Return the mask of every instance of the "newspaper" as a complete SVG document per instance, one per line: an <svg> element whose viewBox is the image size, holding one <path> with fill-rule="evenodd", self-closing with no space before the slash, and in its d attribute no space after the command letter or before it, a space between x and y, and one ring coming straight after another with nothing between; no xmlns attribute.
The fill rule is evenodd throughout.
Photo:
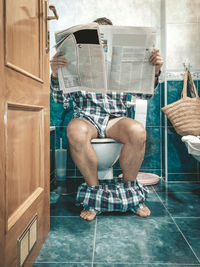
<svg viewBox="0 0 200 267"><path fill-rule="evenodd" d="M154 85L155 67L149 63L149 59L155 46L156 38L156 32L155 28L147 27L135 27L119 26L99 25L95 22L90 24L75 26L63 31L56 32L55 36L56 42L56 49L65 53L63 57L67 59L67 66L58 70L58 77L61 90L65 93L73 92L82 90L99 93L118 92L127 92L139 94L154 94Z"/></svg>

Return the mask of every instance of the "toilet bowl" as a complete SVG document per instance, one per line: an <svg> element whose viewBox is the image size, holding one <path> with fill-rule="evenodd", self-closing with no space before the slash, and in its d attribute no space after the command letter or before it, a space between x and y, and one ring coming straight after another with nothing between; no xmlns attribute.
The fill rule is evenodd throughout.
<svg viewBox="0 0 200 267"><path fill-rule="evenodd" d="M122 144L115 141L115 140L108 138L96 138L91 140L92 145L97 155L98 161L98 179L102 180L105 179L113 179L113 167L114 163L118 160L121 150L122 146Z"/></svg>
<svg viewBox="0 0 200 267"><path fill-rule="evenodd" d="M192 155L194 158L200 162L200 139L199 135L197 138L197 136L187 135L188 136L183 136L181 139L185 144L188 150L188 153Z"/></svg>

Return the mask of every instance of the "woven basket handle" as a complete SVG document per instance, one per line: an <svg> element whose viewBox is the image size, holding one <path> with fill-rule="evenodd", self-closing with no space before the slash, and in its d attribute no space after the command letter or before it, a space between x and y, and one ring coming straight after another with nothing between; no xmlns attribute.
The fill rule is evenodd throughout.
<svg viewBox="0 0 200 267"><path fill-rule="evenodd" d="M199 98L198 92L195 85L191 74L189 70L188 75L189 87L191 95L192 95L192 92L194 94L196 98Z"/></svg>
<svg viewBox="0 0 200 267"><path fill-rule="evenodd" d="M189 86L190 84L189 88L191 96L193 92L193 94L194 94L196 98L199 98L197 90L195 85L193 81L191 73L187 70L185 73L184 78L184 84L183 89L181 95L182 98L186 98L187 96L187 84L189 80Z"/></svg>
<svg viewBox="0 0 200 267"><path fill-rule="evenodd" d="M187 87L188 75L188 71L186 71L184 77L184 82L183 89L181 95L182 98L186 98L187 96Z"/></svg>

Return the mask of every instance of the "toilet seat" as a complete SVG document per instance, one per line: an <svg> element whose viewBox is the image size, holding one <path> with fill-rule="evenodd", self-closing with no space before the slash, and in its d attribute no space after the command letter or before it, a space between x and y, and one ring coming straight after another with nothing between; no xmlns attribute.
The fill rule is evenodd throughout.
<svg viewBox="0 0 200 267"><path fill-rule="evenodd" d="M113 139L109 138L95 138L91 140L91 143L94 144L101 144L99 143L104 144L107 143L105 144L110 143L117 143L117 141Z"/></svg>

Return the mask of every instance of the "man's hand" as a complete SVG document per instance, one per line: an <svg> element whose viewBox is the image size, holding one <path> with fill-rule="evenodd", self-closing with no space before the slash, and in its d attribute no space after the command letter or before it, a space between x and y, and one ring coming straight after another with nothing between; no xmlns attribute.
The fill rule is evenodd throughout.
<svg viewBox="0 0 200 267"><path fill-rule="evenodd" d="M152 55L149 60L150 63L155 66L155 74L157 75L159 72L164 62L162 56L161 57L159 49L154 49L153 48Z"/></svg>
<svg viewBox="0 0 200 267"><path fill-rule="evenodd" d="M57 52L53 57L51 61L50 62L51 67L52 71L52 76L57 79L58 77L58 68L62 68L66 66L67 64L67 60L61 57L62 56L65 54L62 52Z"/></svg>

